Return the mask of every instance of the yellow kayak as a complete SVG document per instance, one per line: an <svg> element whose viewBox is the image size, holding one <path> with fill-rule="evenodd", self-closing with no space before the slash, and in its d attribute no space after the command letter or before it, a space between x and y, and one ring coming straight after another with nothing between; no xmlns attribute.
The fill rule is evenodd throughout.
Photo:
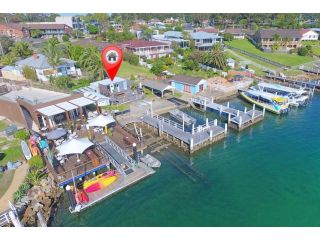
<svg viewBox="0 0 320 240"><path fill-rule="evenodd" d="M116 182L117 176L114 174L101 174L89 180L84 182L83 187L84 190L89 193L92 192L94 192L102 189L108 186L114 182L115 180Z"/></svg>

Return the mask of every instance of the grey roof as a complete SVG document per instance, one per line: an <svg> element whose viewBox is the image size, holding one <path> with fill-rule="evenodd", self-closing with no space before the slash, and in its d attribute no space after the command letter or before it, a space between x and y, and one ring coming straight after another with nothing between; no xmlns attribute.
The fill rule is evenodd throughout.
<svg viewBox="0 0 320 240"><path fill-rule="evenodd" d="M164 36L166 37L173 38L183 38L183 36L182 32L176 31L166 31L168 32L164 32Z"/></svg>
<svg viewBox="0 0 320 240"><path fill-rule="evenodd" d="M220 39L223 37L221 37L216 34L209 33L205 32L192 32L191 35L192 38L195 39Z"/></svg>
<svg viewBox="0 0 320 240"><path fill-rule="evenodd" d="M52 66L48 63L48 59L45 55L41 54L37 54L22 60L16 62L16 65L21 66L28 66L37 69L45 69L52 68ZM68 63L74 63L74 61L69 59L61 58L61 62Z"/></svg>
<svg viewBox="0 0 320 240"><path fill-rule="evenodd" d="M199 77L195 77L183 75L175 75L175 77L174 75L170 81L179 82L184 83L190 85L196 85L204 78Z"/></svg>
<svg viewBox="0 0 320 240"><path fill-rule="evenodd" d="M294 38L301 38L302 36L302 34L301 29L263 29L265 30L260 30L254 35L258 35L261 38L273 38L274 35L278 35L283 38L285 37Z"/></svg>
<svg viewBox="0 0 320 240"><path fill-rule="evenodd" d="M142 85L152 89L157 90L163 92L161 91L172 89L172 87L169 83L162 81L158 81L146 80L148 81L144 81Z"/></svg>

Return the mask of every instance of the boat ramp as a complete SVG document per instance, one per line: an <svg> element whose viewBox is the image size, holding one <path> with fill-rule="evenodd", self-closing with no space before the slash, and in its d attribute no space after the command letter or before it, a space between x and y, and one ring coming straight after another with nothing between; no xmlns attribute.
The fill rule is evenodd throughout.
<svg viewBox="0 0 320 240"><path fill-rule="evenodd" d="M167 140L192 153L197 150L212 143L216 142L226 137L227 133L227 123L224 128L217 125L217 119L210 122L206 118L206 124L197 126L192 125L191 131L187 130L184 125L184 123L180 124L169 119L153 113L148 111L141 119L144 124L149 128L151 127L153 130L158 132L158 136L166 139Z"/></svg>
<svg viewBox="0 0 320 240"><path fill-rule="evenodd" d="M206 111L209 111L217 113L222 117L225 117L228 121L228 126L239 131L240 131L254 124L263 120L265 112L265 108L261 111L255 109L255 104L252 109L248 111L245 107L244 112L231 107L228 102L226 106L213 102L213 100L203 97L199 98L191 98L191 103L196 106Z"/></svg>

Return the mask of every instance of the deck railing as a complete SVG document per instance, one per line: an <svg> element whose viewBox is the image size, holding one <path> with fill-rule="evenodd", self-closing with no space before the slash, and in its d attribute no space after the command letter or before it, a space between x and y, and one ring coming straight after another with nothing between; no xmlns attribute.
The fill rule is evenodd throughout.
<svg viewBox="0 0 320 240"><path fill-rule="evenodd" d="M106 139L105 137L107 143L111 146L123 157L124 157L131 166L129 167L133 167L135 165L135 161L121 148L113 141L108 137L106 135Z"/></svg>
<svg viewBox="0 0 320 240"><path fill-rule="evenodd" d="M99 151L105 155L110 161L112 164L117 170L120 174L125 175L125 172L124 171L118 162L103 148L98 142L94 141L95 145Z"/></svg>
<svg viewBox="0 0 320 240"><path fill-rule="evenodd" d="M161 116L156 114L152 114L152 117L157 119L161 121L162 123L166 123L173 127L178 129L182 131L183 131L183 126L180 124L167 118Z"/></svg>

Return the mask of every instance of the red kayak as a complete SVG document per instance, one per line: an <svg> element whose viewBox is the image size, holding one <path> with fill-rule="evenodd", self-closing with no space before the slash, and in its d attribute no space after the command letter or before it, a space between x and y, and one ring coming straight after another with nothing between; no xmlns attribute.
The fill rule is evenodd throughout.
<svg viewBox="0 0 320 240"><path fill-rule="evenodd" d="M81 203L87 203L89 202L89 198L87 194L86 195L85 191L81 190L78 190L77 194L75 194L75 196L77 203L83 204Z"/></svg>

